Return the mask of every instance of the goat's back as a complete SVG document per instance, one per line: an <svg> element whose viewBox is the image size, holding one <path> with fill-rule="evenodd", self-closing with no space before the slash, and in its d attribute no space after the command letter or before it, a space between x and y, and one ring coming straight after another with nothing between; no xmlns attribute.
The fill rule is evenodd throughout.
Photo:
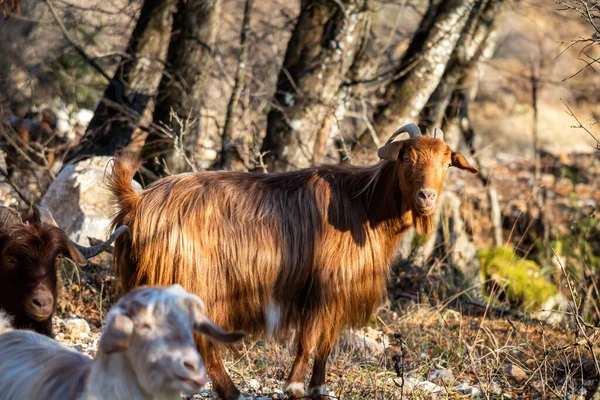
<svg viewBox="0 0 600 400"><path fill-rule="evenodd" d="M20 330L14 330L0 335L0 397L5 400L41 399L48 400L67 400L76 399L83 392L92 359L64 346L47 337L33 332Z"/></svg>

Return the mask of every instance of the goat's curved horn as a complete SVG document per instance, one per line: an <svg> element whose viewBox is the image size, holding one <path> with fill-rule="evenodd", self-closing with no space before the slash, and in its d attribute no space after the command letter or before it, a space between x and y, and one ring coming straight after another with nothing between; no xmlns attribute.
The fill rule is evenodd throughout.
<svg viewBox="0 0 600 400"><path fill-rule="evenodd" d="M410 138L414 138L417 137L422 136L422 133L420 129L416 124L412 123L403 126L398 129L391 135L386 144L388 144L392 142L396 137L403 133L408 133Z"/></svg>
<svg viewBox="0 0 600 400"><path fill-rule="evenodd" d="M434 138L440 139L440 140L444 141L444 135L443 131L439 128L435 128L434 131Z"/></svg>
<svg viewBox="0 0 600 400"><path fill-rule="evenodd" d="M87 259L91 258L95 256L104 251L108 250L113 242L122 234L126 232L130 234L130 230L128 226L122 225L116 229L110 236L107 240L97 245L89 247L80 245L78 243L71 241L75 248Z"/></svg>

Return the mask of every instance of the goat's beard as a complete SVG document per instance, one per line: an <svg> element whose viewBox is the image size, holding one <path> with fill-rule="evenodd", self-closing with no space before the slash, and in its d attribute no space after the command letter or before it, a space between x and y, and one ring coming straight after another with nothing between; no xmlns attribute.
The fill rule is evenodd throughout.
<svg viewBox="0 0 600 400"><path fill-rule="evenodd" d="M427 215L417 213L413 213L414 217L414 224L416 231L420 235L429 235L433 231L434 225L434 213Z"/></svg>

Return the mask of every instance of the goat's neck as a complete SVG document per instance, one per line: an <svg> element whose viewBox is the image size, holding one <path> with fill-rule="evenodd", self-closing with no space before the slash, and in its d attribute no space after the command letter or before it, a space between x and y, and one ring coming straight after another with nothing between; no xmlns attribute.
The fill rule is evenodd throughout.
<svg viewBox="0 0 600 400"><path fill-rule="evenodd" d="M411 208L403 198L396 172L392 163L383 162L378 166L377 179L370 179L368 189L361 193L368 211L369 216L372 226L385 230L391 237L399 237L410 228L414 224L413 213Z"/></svg>
<svg viewBox="0 0 600 400"><path fill-rule="evenodd" d="M133 368L125 356L125 353L103 354L99 352L92 366L85 392L84 400L103 400L107 399L116 400L173 400L181 398L180 392L171 390L165 391L155 391L149 392L144 390L140 385Z"/></svg>

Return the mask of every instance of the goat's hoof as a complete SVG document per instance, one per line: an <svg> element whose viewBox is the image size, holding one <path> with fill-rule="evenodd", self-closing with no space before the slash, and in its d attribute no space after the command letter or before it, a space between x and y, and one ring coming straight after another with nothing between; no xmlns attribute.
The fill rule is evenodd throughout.
<svg viewBox="0 0 600 400"><path fill-rule="evenodd" d="M313 399L320 400L330 400L330 397L328 393L327 389L325 385L320 385L318 386L310 387L308 390L308 396Z"/></svg>
<svg viewBox="0 0 600 400"><path fill-rule="evenodd" d="M306 396L304 385L303 383L299 382L289 383L285 388L285 393L289 396L286 398L291 399L296 399L305 398Z"/></svg>

